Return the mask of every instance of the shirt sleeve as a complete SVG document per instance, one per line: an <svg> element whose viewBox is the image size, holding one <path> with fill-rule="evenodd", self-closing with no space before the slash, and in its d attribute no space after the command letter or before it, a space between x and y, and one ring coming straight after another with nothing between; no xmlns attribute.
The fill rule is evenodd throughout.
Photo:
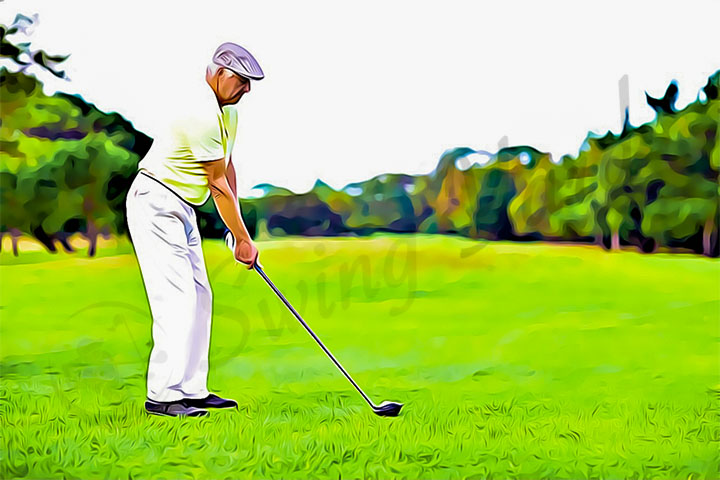
<svg viewBox="0 0 720 480"><path fill-rule="evenodd" d="M220 116L213 112L207 112L205 115L199 116L192 119L186 127L186 136L189 148L196 160L200 162L212 161L224 158L225 154L223 143L222 125Z"/></svg>
<svg viewBox="0 0 720 480"><path fill-rule="evenodd" d="M238 118L238 112L234 105L223 107L224 122L227 128L226 149L226 154L229 159L231 157L236 139Z"/></svg>

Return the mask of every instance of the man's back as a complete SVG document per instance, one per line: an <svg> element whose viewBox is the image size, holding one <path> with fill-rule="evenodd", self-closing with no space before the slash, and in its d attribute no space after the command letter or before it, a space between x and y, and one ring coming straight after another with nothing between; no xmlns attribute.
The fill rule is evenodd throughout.
<svg viewBox="0 0 720 480"><path fill-rule="evenodd" d="M228 105L221 109L213 91L204 79L200 79L190 85L182 100L157 107L154 127L150 134L154 139L152 147L144 159L139 163L139 168L163 183L189 203L196 205L204 204L209 195L208 181L202 163L223 158L228 159L234 146L237 123L237 111L234 105Z"/></svg>

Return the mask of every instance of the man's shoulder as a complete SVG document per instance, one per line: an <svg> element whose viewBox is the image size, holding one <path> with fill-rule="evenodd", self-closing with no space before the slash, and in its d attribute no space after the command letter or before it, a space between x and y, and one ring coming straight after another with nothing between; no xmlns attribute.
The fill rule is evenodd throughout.
<svg viewBox="0 0 720 480"><path fill-rule="evenodd" d="M215 109L203 102L188 102L182 102L178 111L169 118L172 129L189 130L197 132L210 130L219 128L219 110Z"/></svg>
<svg viewBox="0 0 720 480"><path fill-rule="evenodd" d="M194 120L201 121L216 121L220 111L215 95L210 86L205 82L200 85L192 85L183 89L183 94L179 98L167 99L161 107L172 121Z"/></svg>

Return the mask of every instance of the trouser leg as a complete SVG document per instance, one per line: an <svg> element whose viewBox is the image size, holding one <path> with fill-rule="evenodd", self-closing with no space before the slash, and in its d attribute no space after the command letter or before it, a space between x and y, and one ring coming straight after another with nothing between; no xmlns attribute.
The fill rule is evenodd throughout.
<svg viewBox="0 0 720 480"><path fill-rule="evenodd" d="M144 180L140 174L129 191L127 202L128 226L143 278L153 319L152 333L153 345L149 361L147 379L147 397L156 401L174 401L199 393L185 390L188 361L195 355L194 337L196 333L197 293L188 237L188 233L192 230L189 220L191 209L164 187L149 179Z"/></svg>
<svg viewBox="0 0 720 480"><path fill-rule="evenodd" d="M182 391L186 392L188 398L205 398L208 394L207 385L208 371L209 367L208 362L211 328L212 306L212 292L209 282L202 250L200 236L195 217L193 214L193 228L189 236L189 256L193 271L194 286L196 295L195 316L192 337L192 342L186 367Z"/></svg>

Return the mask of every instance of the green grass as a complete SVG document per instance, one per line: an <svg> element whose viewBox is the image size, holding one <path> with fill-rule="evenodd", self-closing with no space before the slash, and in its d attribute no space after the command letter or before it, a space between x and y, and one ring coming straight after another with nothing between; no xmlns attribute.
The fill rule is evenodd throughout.
<svg viewBox="0 0 720 480"><path fill-rule="evenodd" d="M260 242L261 260L270 277L373 399L405 402L400 418L377 418L257 274L232 263L228 251L217 241L203 245L215 295L209 389L240 401L239 412L220 411L200 420L147 416L142 409L151 323L136 258L126 249L98 259L37 253L25 260L1 253L1 348L0 419L2 426L0 477L63 478L648 478L717 479L720 467L720 262L695 256L604 252L592 247L536 244L480 243L448 236L384 236L361 239L287 239Z"/></svg>

